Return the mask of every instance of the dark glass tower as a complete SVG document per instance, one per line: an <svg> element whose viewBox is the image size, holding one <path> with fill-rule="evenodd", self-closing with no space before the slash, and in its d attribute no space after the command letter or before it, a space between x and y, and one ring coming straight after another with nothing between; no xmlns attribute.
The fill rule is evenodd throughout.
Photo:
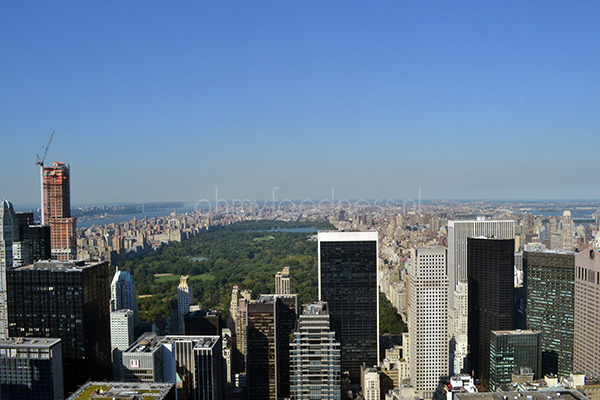
<svg viewBox="0 0 600 400"><path fill-rule="evenodd" d="M514 239L480 238L467 238L468 309L468 340L470 351L470 366L476 378L490 380L490 336L492 330L511 330L513 326L514 257Z"/></svg>
<svg viewBox="0 0 600 400"><path fill-rule="evenodd" d="M542 337L541 343L542 359L542 376L548 374L555 374L561 377L568 377L573 370L574 326L575 261L575 253L568 251L549 250L545 251L524 252L523 259L526 325L528 329L540 330Z"/></svg>
<svg viewBox="0 0 600 400"><path fill-rule="evenodd" d="M379 336L377 264L378 256L378 232L344 232L326 231L318 233L319 279L319 299L328 303L332 324L341 344L341 371L349 371L350 379L357 384L360 380L362 363L368 366L378 365L378 342Z"/></svg>
<svg viewBox="0 0 600 400"><path fill-rule="evenodd" d="M108 262L86 264L82 261L44 261L12 269L7 273L9 333L11 337L40 338L61 338L65 386L65 392L70 392L90 379L106 379L111 377L110 354L110 324Z"/></svg>
<svg viewBox="0 0 600 400"><path fill-rule="evenodd" d="M252 399L260 400L265 399L273 400L290 397L290 374L289 359L290 337L295 327L298 313L297 294L290 295L262 295L256 300L249 302L247 306L247 355L248 389Z"/></svg>

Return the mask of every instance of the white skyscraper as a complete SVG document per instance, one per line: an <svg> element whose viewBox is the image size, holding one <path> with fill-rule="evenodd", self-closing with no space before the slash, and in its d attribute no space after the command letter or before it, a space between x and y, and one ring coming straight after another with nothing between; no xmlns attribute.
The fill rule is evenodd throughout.
<svg viewBox="0 0 600 400"><path fill-rule="evenodd" d="M432 248L420 247L411 249L411 257L414 272L410 279L409 332L410 337L409 352L411 383L414 387L418 396L427 399L432 398L438 385L440 377L449 375L448 308L448 278L446 272L446 260L447 250L441 246Z"/></svg>
<svg viewBox="0 0 600 400"><path fill-rule="evenodd" d="M0 205L0 339L6 339L8 336L8 321L7 298L7 282L6 277L7 269L13 268L13 243L18 242L18 220L15 214L12 204L4 199Z"/></svg>
<svg viewBox="0 0 600 400"><path fill-rule="evenodd" d="M290 267L284 267L282 271L276 273L276 282L275 286L276 286L275 294L291 294L290 271Z"/></svg>
<svg viewBox="0 0 600 400"><path fill-rule="evenodd" d="M117 269L111 284L111 311L128 309L133 311L133 318L134 324L139 321L135 283L131 275L128 271L118 271Z"/></svg>
<svg viewBox="0 0 600 400"><path fill-rule="evenodd" d="M113 367L113 380L117 381L122 379L122 352L126 350L134 341L134 332L133 311L128 309L111 311L110 318L111 347Z"/></svg>
<svg viewBox="0 0 600 400"><path fill-rule="evenodd" d="M185 329L184 316L190 311L190 307L193 303L193 290L191 282L188 275L184 276L181 276L180 281L178 288L178 296L177 300L178 308L178 330L180 335L183 335L185 333Z"/></svg>

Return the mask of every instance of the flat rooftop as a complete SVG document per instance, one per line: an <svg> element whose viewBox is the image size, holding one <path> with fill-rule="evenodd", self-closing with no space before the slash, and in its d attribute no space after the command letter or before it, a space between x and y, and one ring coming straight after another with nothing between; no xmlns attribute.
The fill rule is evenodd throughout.
<svg viewBox="0 0 600 400"><path fill-rule="evenodd" d="M43 261L39 261L32 264L27 265L15 268L12 270L45 270L68 271L80 271L86 268L90 268L102 264L108 264L108 261L98 262L87 262L83 260L70 261L48 260Z"/></svg>
<svg viewBox="0 0 600 400"><path fill-rule="evenodd" d="M455 393L455 398L461 400L560 400L587 400L587 397L581 393L575 390L565 390L550 390L538 391L516 392L512 391L502 392L490 392L468 393Z"/></svg>
<svg viewBox="0 0 600 400"><path fill-rule="evenodd" d="M520 335L533 334L537 334L541 332L534 330L525 330L517 329L515 330L494 330L490 332L493 332L496 336L505 335Z"/></svg>
<svg viewBox="0 0 600 400"><path fill-rule="evenodd" d="M49 348L61 342L61 339L57 338L22 338L18 337L14 338L0 339L0 348L21 348L25 347L30 348Z"/></svg>
<svg viewBox="0 0 600 400"><path fill-rule="evenodd" d="M168 383L120 382L88 382L77 390L74 394L67 398L67 400L111 399L112 400L160 400L166 398L164 397L174 390L174 383Z"/></svg>
<svg viewBox="0 0 600 400"><path fill-rule="evenodd" d="M148 333L143 335L123 353L151 353L157 350L164 344L189 341L197 342L194 348L199 348L210 349L217 343L221 336L202 336L180 335L157 336L155 333Z"/></svg>

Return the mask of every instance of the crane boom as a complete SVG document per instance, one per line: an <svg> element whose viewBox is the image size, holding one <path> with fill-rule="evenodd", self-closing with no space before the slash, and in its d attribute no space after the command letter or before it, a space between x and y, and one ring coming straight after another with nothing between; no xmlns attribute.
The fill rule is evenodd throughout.
<svg viewBox="0 0 600 400"><path fill-rule="evenodd" d="M36 164L42 166L43 168L43 164L48 152L50 146L52 141L53 136L55 132L56 131L53 131L47 144L45 147L45 149L44 154L42 158L39 157L39 152L37 156L37 160Z"/></svg>
<svg viewBox="0 0 600 400"><path fill-rule="evenodd" d="M35 156L37 157L36 165L40 165L40 178L41 200L41 206L40 210L41 218L41 225L45 225L44 210L44 199L43 180L44 162L48 152L55 131L53 131L47 144L44 152L43 157L40 158L39 153Z"/></svg>

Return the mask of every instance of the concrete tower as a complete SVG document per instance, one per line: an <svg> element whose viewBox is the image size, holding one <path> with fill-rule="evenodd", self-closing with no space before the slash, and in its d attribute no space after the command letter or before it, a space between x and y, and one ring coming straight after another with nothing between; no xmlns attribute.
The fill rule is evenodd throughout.
<svg viewBox="0 0 600 400"><path fill-rule="evenodd" d="M290 268L285 266L281 272L277 272L275 280L276 280L275 285L276 289L274 294L291 294L290 273Z"/></svg>
<svg viewBox="0 0 600 400"><path fill-rule="evenodd" d="M139 322L136 288L131 274L127 271L119 271L117 270L111 283L111 311L127 309L132 310L134 324Z"/></svg>
<svg viewBox="0 0 600 400"><path fill-rule="evenodd" d="M70 189L70 167L64 163L54 162L51 167L43 167L43 197L44 201L42 210L45 224L50 226L51 230L51 248L52 258L58 260L74 260L77 256L76 227L76 218L71 218Z"/></svg>
<svg viewBox="0 0 600 400"><path fill-rule="evenodd" d="M447 250L442 247L427 248L421 247L411 249L411 257L415 274L410 276L410 285L411 301L409 307L409 333L410 337L409 352L411 382L420 398L432 398L439 383L440 377L448 375L449 363L448 318L448 293L449 285L446 270L446 260Z"/></svg>

